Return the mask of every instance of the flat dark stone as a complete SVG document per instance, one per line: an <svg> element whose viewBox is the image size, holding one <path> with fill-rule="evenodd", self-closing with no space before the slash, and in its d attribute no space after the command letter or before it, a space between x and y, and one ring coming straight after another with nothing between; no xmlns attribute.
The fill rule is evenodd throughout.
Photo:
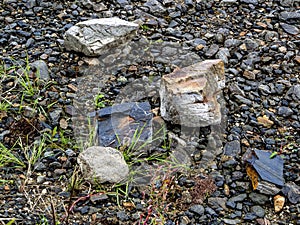
<svg viewBox="0 0 300 225"><path fill-rule="evenodd" d="M123 140L131 140L135 135L135 133L137 130L136 137L140 141L145 141L151 137L152 133L152 118L151 107L149 102L131 102L127 103L117 104L113 106L104 108L97 112L99 120L98 123L98 138L100 146L106 146L115 147L123 145ZM91 113L90 116L96 115L95 113Z"/></svg>
<svg viewBox="0 0 300 225"><path fill-rule="evenodd" d="M142 103L136 102L129 102L131 103L126 103L118 104L108 107L106 107L98 111L97 113L100 118L111 116L113 114L121 114L130 116L136 119L140 118L144 116L148 116L149 113L151 109L149 102L140 102Z"/></svg>
<svg viewBox="0 0 300 225"><path fill-rule="evenodd" d="M271 154L270 152L259 150L254 150L254 154L252 155L250 159L247 160L253 167L256 171L262 180L281 186L285 185L284 184L283 173L283 159L279 156L278 155L273 158L270 158Z"/></svg>

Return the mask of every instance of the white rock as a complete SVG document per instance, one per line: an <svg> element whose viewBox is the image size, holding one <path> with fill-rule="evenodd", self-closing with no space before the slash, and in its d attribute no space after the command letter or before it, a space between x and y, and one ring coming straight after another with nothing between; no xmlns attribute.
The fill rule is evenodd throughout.
<svg viewBox="0 0 300 225"><path fill-rule="evenodd" d="M92 183L106 183L104 182L117 183L126 179L129 173L129 168L124 159L120 151L110 147L106 147L94 146L88 148L78 155L78 159L77 159L81 169L83 175L85 179Z"/></svg>
<svg viewBox="0 0 300 225"><path fill-rule="evenodd" d="M118 46L126 42L135 36L137 30L139 25L134 23L119 19L119 18L114 17L112 18L105 18L88 20L83 22L78 23L67 30L64 37L64 42L66 50L72 51L81 52L88 56L97 56L101 55L105 53L111 48Z"/></svg>

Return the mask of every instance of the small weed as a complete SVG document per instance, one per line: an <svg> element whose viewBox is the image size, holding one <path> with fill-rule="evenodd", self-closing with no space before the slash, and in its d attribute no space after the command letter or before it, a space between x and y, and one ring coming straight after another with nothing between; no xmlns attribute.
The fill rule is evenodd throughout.
<svg viewBox="0 0 300 225"><path fill-rule="evenodd" d="M150 137L146 140L141 140L141 137L147 124L146 123L141 127L137 127L129 141L124 143L116 133L116 137L120 146L119 149L122 153L125 160L130 166L138 163L144 161L158 161L166 159L168 155L170 148L170 143L167 139L165 126L163 126L159 129ZM163 153L159 153L149 154L144 150L148 148L157 141L162 141L162 147L165 151Z"/></svg>
<svg viewBox="0 0 300 225"><path fill-rule="evenodd" d="M3 111L3 112L7 112L10 107L11 107L11 103L5 99L4 99L0 101L0 112Z"/></svg>
<svg viewBox="0 0 300 225"><path fill-rule="evenodd" d="M45 142L46 139L43 135L40 140L36 140L35 142L30 145L29 146L26 142L25 145L20 137L18 144L23 151L25 157L27 161L28 166L27 169L27 176L29 177L31 174L33 166L35 165L37 161L39 161L47 146Z"/></svg>
<svg viewBox="0 0 300 225"><path fill-rule="evenodd" d="M7 225L11 225L15 223L16 219L14 218L12 219L7 223L5 224Z"/></svg>
<svg viewBox="0 0 300 225"><path fill-rule="evenodd" d="M140 26L142 30L146 31L150 30L149 26L144 24Z"/></svg>
<svg viewBox="0 0 300 225"><path fill-rule="evenodd" d="M202 204L205 198L206 198L215 191L216 191L217 188L212 177L207 177L203 178L197 177L195 179L195 184L190 193L192 197L193 201L193 203L198 204Z"/></svg>
<svg viewBox="0 0 300 225"><path fill-rule="evenodd" d="M13 167L25 167L25 165L23 161L17 156L12 153L13 146L11 149L9 149L6 147L0 142L0 167L3 167L9 165L13 165Z"/></svg>
<svg viewBox="0 0 300 225"><path fill-rule="evenodd" d="M144 225L149 224L165 224L169 213L171 213L173 207L175 202L176 194L179 190L179 188L176 182L176 175L178 171L179 167L175 166L175 168L171 163L166 165L162 165L157 167L154 172L149 186L142 192L143 196L143 200L145 203L146 211L140 214L140 218L139 223Z"/></svg>
<svg viewBox="0 0 300 225"><path fill-rule="evenodd" d="M95 107L99 109L106 107L107 103L108 105L108 100L103 99L105 98L104 94L100 93L99 94L95 96L94 101Z"/></svg>

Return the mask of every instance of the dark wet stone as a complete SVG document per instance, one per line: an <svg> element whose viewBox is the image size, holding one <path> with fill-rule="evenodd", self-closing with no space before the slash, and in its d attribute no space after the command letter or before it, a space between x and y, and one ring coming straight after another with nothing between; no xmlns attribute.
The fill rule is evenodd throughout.
<svg viewBox="0 0 300 225"><path fill-rule="evenodd" d="M259 85L258 89L265 95L271 94L271 91L269 86L268 85L264 85L262 84L260 85Z"/></svg>
<svg viewBox="0 0 300 225"><path fill-rule="evenodd" d="M251 211L256 214L256 216L261 218L264 217L265 213L265 211L261 206L257 205L253 206L252 205Z"/></svg>
<svg viewBox="0 0 300 225"><path fill-rule="evenodd" d="M277 111L278 115L285 117L288 117L292 115L293 114L293 110L288 107L284 106L282 106L278 108L278 113Z"/></svg>
<svg viewBox="0 0 300 225"><path fill-rule="evenodd" d="M264 205L269 201L268 196L254 192L253 192L249 194L249 198L251 199L253 203L257 204Z"/></svg>
<svg viewBox="0 0 300 225"><path fill-rule="evenodd" d="M67 149L65 152L66 155L70 157L74 156L77 154L71 149Z"/></svg>
<svg viewBox="0 0 300 225"><path fill-rule="evenodd" d="M257 215L256 214L252 212L253 213L247 213L244 217L243 219L246 220L252 221L257 218Z"/></svg>
<svg viewBox="0 0 300 225"><path fill-rule="evenodd" d="M205 212L209 214L209 215L216 216L217 216L217 214L212 208L208 207L206 207L205 210Z"/></svg>
<svg viewBox="0 0 300 225"><path fill-rule="evenodd" d="M235 47L239 45L240 45L241 41L237 39L227 39L226 41L225 39L224 46L227 48Z"/></svg>
<svg viewBox="0 0 300 225"><path fill-rule="evenodd" d="M240 202L244 201L247 197L247 194L240 194L238 195L233 197L227 200L229 201L236 202Z"/></svg>
<svg viewBox="0 0 300 225"><path fill-rule="evenodd" d="M282 191L285 196L287 196L289 201L294 204L298 204L300 201L300 187L293 182L289 182L283 187Z"/></svg>
<svg viewBox="0 0 300 225"><path fill-rule="evenodd" d="M225 144L224 149L224 154L230 156L238 156L241 152L240 141L236 140L230 142L228 142Z"/></svg>
<svg viewBox="0 0 300 225"><path fill-rule="evenodd" d="M285 12L281 12L279 18L283 20L292 20L290 19L296 20L300 20L300 12L294 11L283 11Z"/></svg>
<svg viewBox="0 0 300 225"><path fill-rule="evenodd" d="M155 0L148 0L145 4L144 2L144 6L149 7L149 10L150 12L155 14L159 16L160 14L165 12L166 10L165 6L164 8L163 6L159 1Z"/></svg>
<svg viewBox="0 0 300 225"><path fill-rule="evenodd" d="M219 46L216 44L212 44L208 50L207 50L205 54L207 57L211 57L215 55L218 51L219 50Z"/></svg>
<svg viewBox="0 0 300 225"><path fill-rule="evenodd" d="M80 213L84 215L85 213L86 215L89 211L89 206L82 206L84 207L80 208Z"/></svg>
<svg viewBox="0 0 300 225"><path fill-rule="evenodd" d="M45 61L41 60L38 60L30 64L30 67L35 69L36 72L38 77L40 77L40 79L46 82L48 82L50 79L48 68L48 67Z"/></svg>
<svg viewBox="0 0 300 225"><path fill-rule="evenodd" d="M55 109L55 110L49 113L50 117L52 121L53 125L57 125L62 111L60 110L62 109Z"/></svg>
<svg viewBox="0 0 300 225"><path fill-rule="evenodd" d="M258 45L257 41L256 41L248 38L244 40L244 42L246 46L247 50L254 50L258 48L259 44Z"/></svg>
<svg viewBox="0 0 300 225"><path fill-rule="evenodd" d="M205 46L206 45L206 41L202 39L198 38L196 38L190 42L194 47L197 47L199 45L204 45Z"/></svg>
<svg viewBox="0 0 300 225"><path fill-rule="evenodd" d="M228 64L228 58L230 57L230 53L228 48L220 48L216 56L216 57L220 59L226 64Z"/></svg>
<svg viewBox="0 0 300 225"><path fill-rule="evenodd" d="M226 168L233 168L239 163L235 160L233 159L231 159L227 161L222 164L223 167Z"/></svg>
<svg viewBox="0 0 300 225"><path fill-rule="evenodd" d="M225 224L234 225L242 223L241 222L241 220L237 219L225 219L227 218L223 219L223 221Z"/></svg>
<svg viewBox="0 0 300 225"><path fill-rule="evenodd" d="M300 100L300 85L295 85L291 87L290 88L287 93L287 94L285 95L290 96L295 100L297 101Z"/></svg>
<svg viewBox="0 0 300 225"><path fill-rule="evenodd" d="M28 48L31 47L33 45L35 41L33 38L29 38L26 43L25 45L27 49Z"/></svg>
<svg viewBox="0 0 300 225"><path fill-rule="evenodd" d="M226 206L233 209L236 207L236 203L232 201L228 200L226 203Z"/></svg>
<svg viewBox="0 0 300 225"><path fill-rule="evenodd" d="M240 95L235 95L235 97L239 103L242 103L248 105L252 105L252 101Z"/></svg>
<svg viewBox="0 0 300 225"><path fill-rule="evenodd" d="M211 197L209 198L208 199L208 205L211 207L216 210L219 210L220 208L224 210L227 210L226 204L227 200L227 198L215 197Z"/></svg>
<svg viewBox="0 0 300 225"><path fill-rule="evenodd" d="M126 221L130 218L129 217L126 213L125 211L121 211L117 212L117 218L121 220L122 221Z"/></svg>
<svg viewBox="0 0 300 225"><path fill-rule="evenodd" d="M60 168L62 167L61 163L57 162L53 162L49 164L49 167L53 169Z"/></svg>
<svg viewBox="0 0 300 225"><path fill-rule="evenodd" d="M284 23L280 23L281 26L286 33L294 35L297 35L300 31L297 27L289 24Z"/></svg>
<svg viewBox="0 0 300 225"><path fill-rule="evenodd" d="M100 202L108 199L108 196L105 194L93 194L95 195L91 195L90 200L93 204L97 204L95 203Z"/></svg>
<svg viewBox="0 0 300 225"><path fill-rule="evenodd" d="M151 130L152 116L150 104L147 102L140 103L129 103L117 104L111 107L107 107L102 109L98 111L98 116L102 119L98 122L98 126L99 146L119 146L126 139L131 139L136 131L138 129L142 131L137 141L141 142L146 140L152 135ZM117 138L116 133L118 136ZM121 143L118 142L121 141Z"/></svg>
<svg viewBox="0 0 300 225"><path fill-rule="evenodd" d="M199 216L203 215L204 213L204 207L202 205L196 204L198 205L194 205L189 208L189 212L190 211L193 213L198 215Z"/></svg>
<svg viewBox="0 0 300 225"><path fill-rule="evenodd" d="M251 152L250 156L246 160L249 165L251 165L258 174L263 181L269 182L277 185L282 186L284 185L283 170L283 159L279 156L278 155L272 158L270 158L271 154L271 152L260 150L256 150L256 149Z"/></svg>

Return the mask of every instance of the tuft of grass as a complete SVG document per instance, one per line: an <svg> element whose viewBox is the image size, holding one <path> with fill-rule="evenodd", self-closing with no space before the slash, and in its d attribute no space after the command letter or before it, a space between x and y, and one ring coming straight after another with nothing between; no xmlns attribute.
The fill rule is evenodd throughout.
<svg viewBox="0 0 300 225"><path fill-rule="evenodd" d="M7 100L6 99L2 99L0 102L0 111L7 112L10 107L11 107L11 103Z"/></svg>
<svg viewBox="0 0 300 225"><path fill-rule="evenodd" d="M16 168L22 167L21 168L25 167L25 163L17 156L14 153L13 155L12 149L14 148L9 149L6 147L0 142L0 167L8 166L11 165Z"/></svg>
<svg viewBox="0 0 300 225"><path fill-rule="evenodd" d="M167 220L169 215L173 214L173 211L176 205L174 205L176 198L176 194L180 192L180 188L177 184L177 174L180 168L171 164L166 165L160 165L153 171L153 175L149 185L145 187L142 193L144 205L144 211L140 213L139 224L165 224Z"/></svg>
<svg viewBox="0 0 300 225"><path fill-rule="evenodd" d="M45 140L46 142L46 139L43 135L40 140L36 140L33 144L29 145L25 143L25 146L21 138L19 139L18 144L22 150L27 161L27 174L28 178L30 176L34 166L41 158L43 153L44 153L47 146Z"/></svg>
<svg viewBox="0 0 300 225"><path fill-rule="evenodd" d="M170 143L167 139L166 127L164 125L159 129L150 137L146 140L141 140L142 134L147 124L145 123L142 127L138 127L134 132L128 143L122 143L118 134L115 134L119 144L119 148L125 160L129 166L137 164L141 162L159 161L164 160L167 158L171 147ZM165 152L159 153L149 154L144 150L150 148L152 144L156 144L157 140L162 142L161 147Z"/></svg>

